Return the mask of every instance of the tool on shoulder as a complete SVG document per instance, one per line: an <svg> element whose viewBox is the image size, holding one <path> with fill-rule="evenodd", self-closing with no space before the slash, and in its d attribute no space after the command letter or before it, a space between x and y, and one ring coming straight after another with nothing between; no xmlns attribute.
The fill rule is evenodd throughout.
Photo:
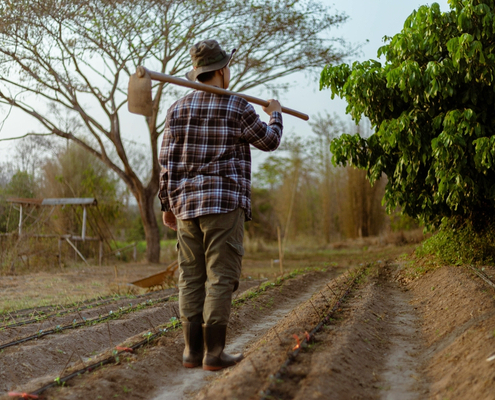
<svg viewBox="0 0 495 400"><path fill-rule="evenodd" d="M236 95L252 103L263 106L268 106L270 102L252 96L223 89L213 86L187 80L161 73L148 70L145 67L139 66L135 74L131 75L128 87L128 108L129 112L151 117L153 113L153 104L151 90L152 80L168 83L203 91L223 95ZM282 112L304 120L309 120L309 116L300 112L286 107L282 107Z"/></svg>

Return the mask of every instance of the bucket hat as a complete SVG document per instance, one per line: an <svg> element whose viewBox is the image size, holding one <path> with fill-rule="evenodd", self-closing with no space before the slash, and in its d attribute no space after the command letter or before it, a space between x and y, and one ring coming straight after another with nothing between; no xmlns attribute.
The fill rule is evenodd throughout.
<svg viewBox="0 0 495 400"><path fill-rule="evenodd" d="M221 48L216 40L209 39L196 43L190 50L190 52L193 68L190 72L186 73L186 78L191 81L195 81L199 75L207 72L219 70L225 67L230 61L236 49L232 50L231 54L227 54L227 52Z"/></svg>

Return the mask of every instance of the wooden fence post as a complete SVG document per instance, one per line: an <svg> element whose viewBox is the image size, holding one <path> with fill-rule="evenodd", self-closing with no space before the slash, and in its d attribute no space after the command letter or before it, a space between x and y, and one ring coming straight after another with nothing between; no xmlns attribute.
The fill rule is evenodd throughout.
<svg viewBox="0 0 495 400"><path fill-rule="evenodd" d="M280 271L283 276L284 271L283 268L283 253L280 228L278 225L277 229L278 241L279 253L279 257Z"/></svg>

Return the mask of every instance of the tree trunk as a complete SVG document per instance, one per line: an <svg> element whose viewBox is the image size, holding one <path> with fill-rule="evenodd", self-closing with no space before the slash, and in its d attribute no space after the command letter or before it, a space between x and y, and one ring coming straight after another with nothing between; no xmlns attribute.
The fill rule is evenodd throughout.
<svg viewBox="0 0 495 400"><path fill-rule="evenodd" d="M160 233L154 209L154 204L156 195L152 195L145 190L139 197L137 197L143 225L145 233L146 245L146 258L149 263L160 263Z"/></svg>

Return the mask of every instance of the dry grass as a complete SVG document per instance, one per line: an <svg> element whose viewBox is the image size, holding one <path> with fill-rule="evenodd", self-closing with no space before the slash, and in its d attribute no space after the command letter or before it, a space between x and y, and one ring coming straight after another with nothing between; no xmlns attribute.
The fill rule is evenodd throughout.
<svg viewBox="0 0 495 400"><path fill-rule="evenodd" d="M0 276L0 290L3 294L0 298L0 312L32 307L56 304L67 304L115 294L138 294L145 293L146 289L127 287L127 283L156 273L163 270L163 265L130 264L117 264L102 267L94 266L89 267L84 264L76 264L63 270L55 269L49 272L26 273L22 275L6 276Z"/></svg>
<svg viewBox="0 0 495 400"><path fill-rule="evenodd" d="M128 283L163 271L168 262L160 265L152 265L144 263L117 263L100 267L93 265L89 267L82 263L76 263L60 270L57 265L48 270L30 272L26 271L23 275L0 276L0 312L43 305L72 303L98 297L116 294L121 295L134 295L146 292L147 290L128 285ZM406 234L407 245L400 246L392 243L401 243L405 241L392 238L386 240L387 244L381 244L380 238L370 238L343 242L329 246L309 240L301 240L288 243L283 261L284 273L303 268L344 268L372 262L382 262L412 253L416 247ZM267 243L249 239L246 243L246 254L243 260L242 279L272 279L280 275L279 253L277 242ZM416 237L411 233L410 238ZM177 279L177 272L173 278ZM169 284L174 285L175 281Z"/></svg>

